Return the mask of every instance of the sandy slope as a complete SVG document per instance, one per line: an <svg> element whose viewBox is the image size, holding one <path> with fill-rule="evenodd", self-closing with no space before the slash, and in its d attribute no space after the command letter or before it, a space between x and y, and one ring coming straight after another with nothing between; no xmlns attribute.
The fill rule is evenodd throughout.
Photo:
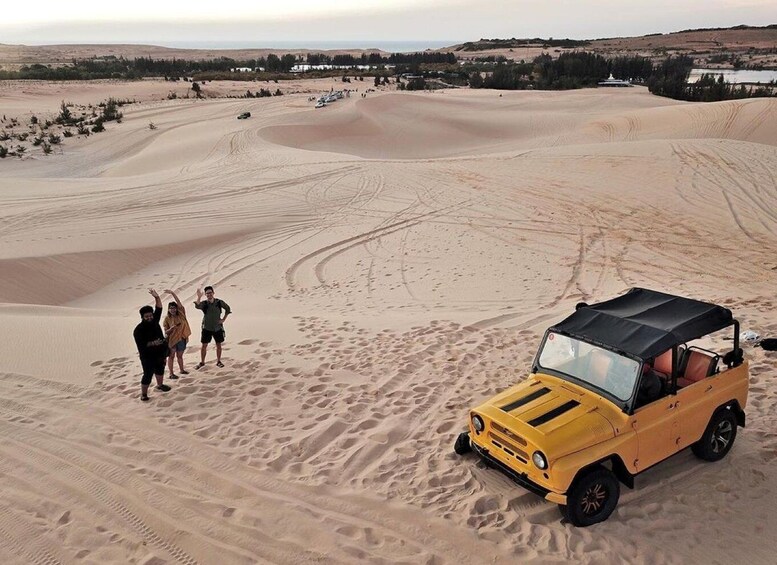
<svg viewBox="0 0 777 565"><path fill-rule="evenodd" d="M450 453L469 407L524 377L543 329L583 299L599 301L637 284L725 303L747 328L774 336L777 217L777 102L758 100L699 105L654 98L641 89L555 93L444 92L351 98L315 111L303 95L257 100L178 101L129 107L124 123L45 159L0 162L0 544L0 562L364 563L558 562L707 563L771 563L774 554L775 490L774 354L748 349L752 370L748 424L729 457L717 465L701 465L686 451L641 476L608 522L582 531L560 522L558 510L494 472ZM202 283L211 283L236 312L228 321L227 368L208 367L173 383L173 391L142 406L137 399L138 366L130 336L147 287L174 288L188 302ZM245 109L254 115L249 121L234 120Z"/></svg>

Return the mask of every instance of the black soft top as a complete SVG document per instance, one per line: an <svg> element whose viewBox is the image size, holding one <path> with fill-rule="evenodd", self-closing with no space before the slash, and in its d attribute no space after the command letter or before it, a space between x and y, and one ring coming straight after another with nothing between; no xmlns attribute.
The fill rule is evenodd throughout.
<svg viewBox="0 0 777 565"><path fill-rule="evenodd" d="M729 309L709 303L685 298L641 288L633 288L626 294L598 304L582 306L567 318L548 330L605 346L611 349L643 359L652 358L674 346L695 339L724 328L735 322Z"/></svg>

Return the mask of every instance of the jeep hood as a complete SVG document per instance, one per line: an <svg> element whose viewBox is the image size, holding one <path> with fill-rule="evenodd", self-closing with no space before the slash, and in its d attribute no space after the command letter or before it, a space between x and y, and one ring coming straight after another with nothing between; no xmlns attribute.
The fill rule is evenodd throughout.
<svg viewBox="0 0 777 565"><path fill-rule="evenodd" d="M498 425L527 440L553 460L608 440L615 436L615 430L607 413L612 410L605 405L608 401L581 388L556 378L544 375L533 375L528 381L510 389L492 399L477 410L487 416Z"/></svg>

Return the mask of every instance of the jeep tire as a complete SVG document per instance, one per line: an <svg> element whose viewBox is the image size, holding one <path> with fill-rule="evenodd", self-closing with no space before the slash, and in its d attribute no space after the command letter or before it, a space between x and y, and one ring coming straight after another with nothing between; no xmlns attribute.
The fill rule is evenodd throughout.
<svg viewBox="0 0 777 565"><path fill-rule="evenodd" d="M713 462L721 459L726 455L733 445L737 431L737 421L732 409L723 408L714 413L705 431L700 440L691 446L693 453L702 460Z"/></svg>
<svg viewBox="0 0 777 565"><path fill-rule="evenodd" d="M586 527L607 519L617 506L620 492L620 486L617 478L611 471L600 465L598 465L576 478L567 494L567 505L559 505L562 514L569 522L578 527Z"/></svg>
<svg viewBox="0 0 777 565"><path fill-rule="evenodd" d="M471 448L469 436L469 432L463 432L458 435L454 445L454 452L459 455L463 455L470 452Z"/></svg>

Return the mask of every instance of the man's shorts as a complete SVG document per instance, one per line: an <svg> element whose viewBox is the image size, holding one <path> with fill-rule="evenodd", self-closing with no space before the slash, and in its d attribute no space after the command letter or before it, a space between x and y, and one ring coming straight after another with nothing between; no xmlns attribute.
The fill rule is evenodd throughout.
<svg viewBox="0 0 777 565"><path fill-rule="evenodd" d="M175 345L172 349L173 350L179 352L184 352L186 349L187 343L187 339L183 339L178 342Z"/></svg>
<svg viewBox="0 0 777 565"><path fill-rule="evenodd" d="M201 337L201 343L206 344L210 343L213 338L217 344L223 343L225 339L225 333L223 329L215 331L210 331L202 328Z"/></svg>
<svg viewBox="0 0 777 565"><path fill-rule="evenodd" d="M141 362L143 370L143 374L141 384L146 386L150 384L154 375L163 375L166 364L166 357L145 359L141 357Z"/></svg>

